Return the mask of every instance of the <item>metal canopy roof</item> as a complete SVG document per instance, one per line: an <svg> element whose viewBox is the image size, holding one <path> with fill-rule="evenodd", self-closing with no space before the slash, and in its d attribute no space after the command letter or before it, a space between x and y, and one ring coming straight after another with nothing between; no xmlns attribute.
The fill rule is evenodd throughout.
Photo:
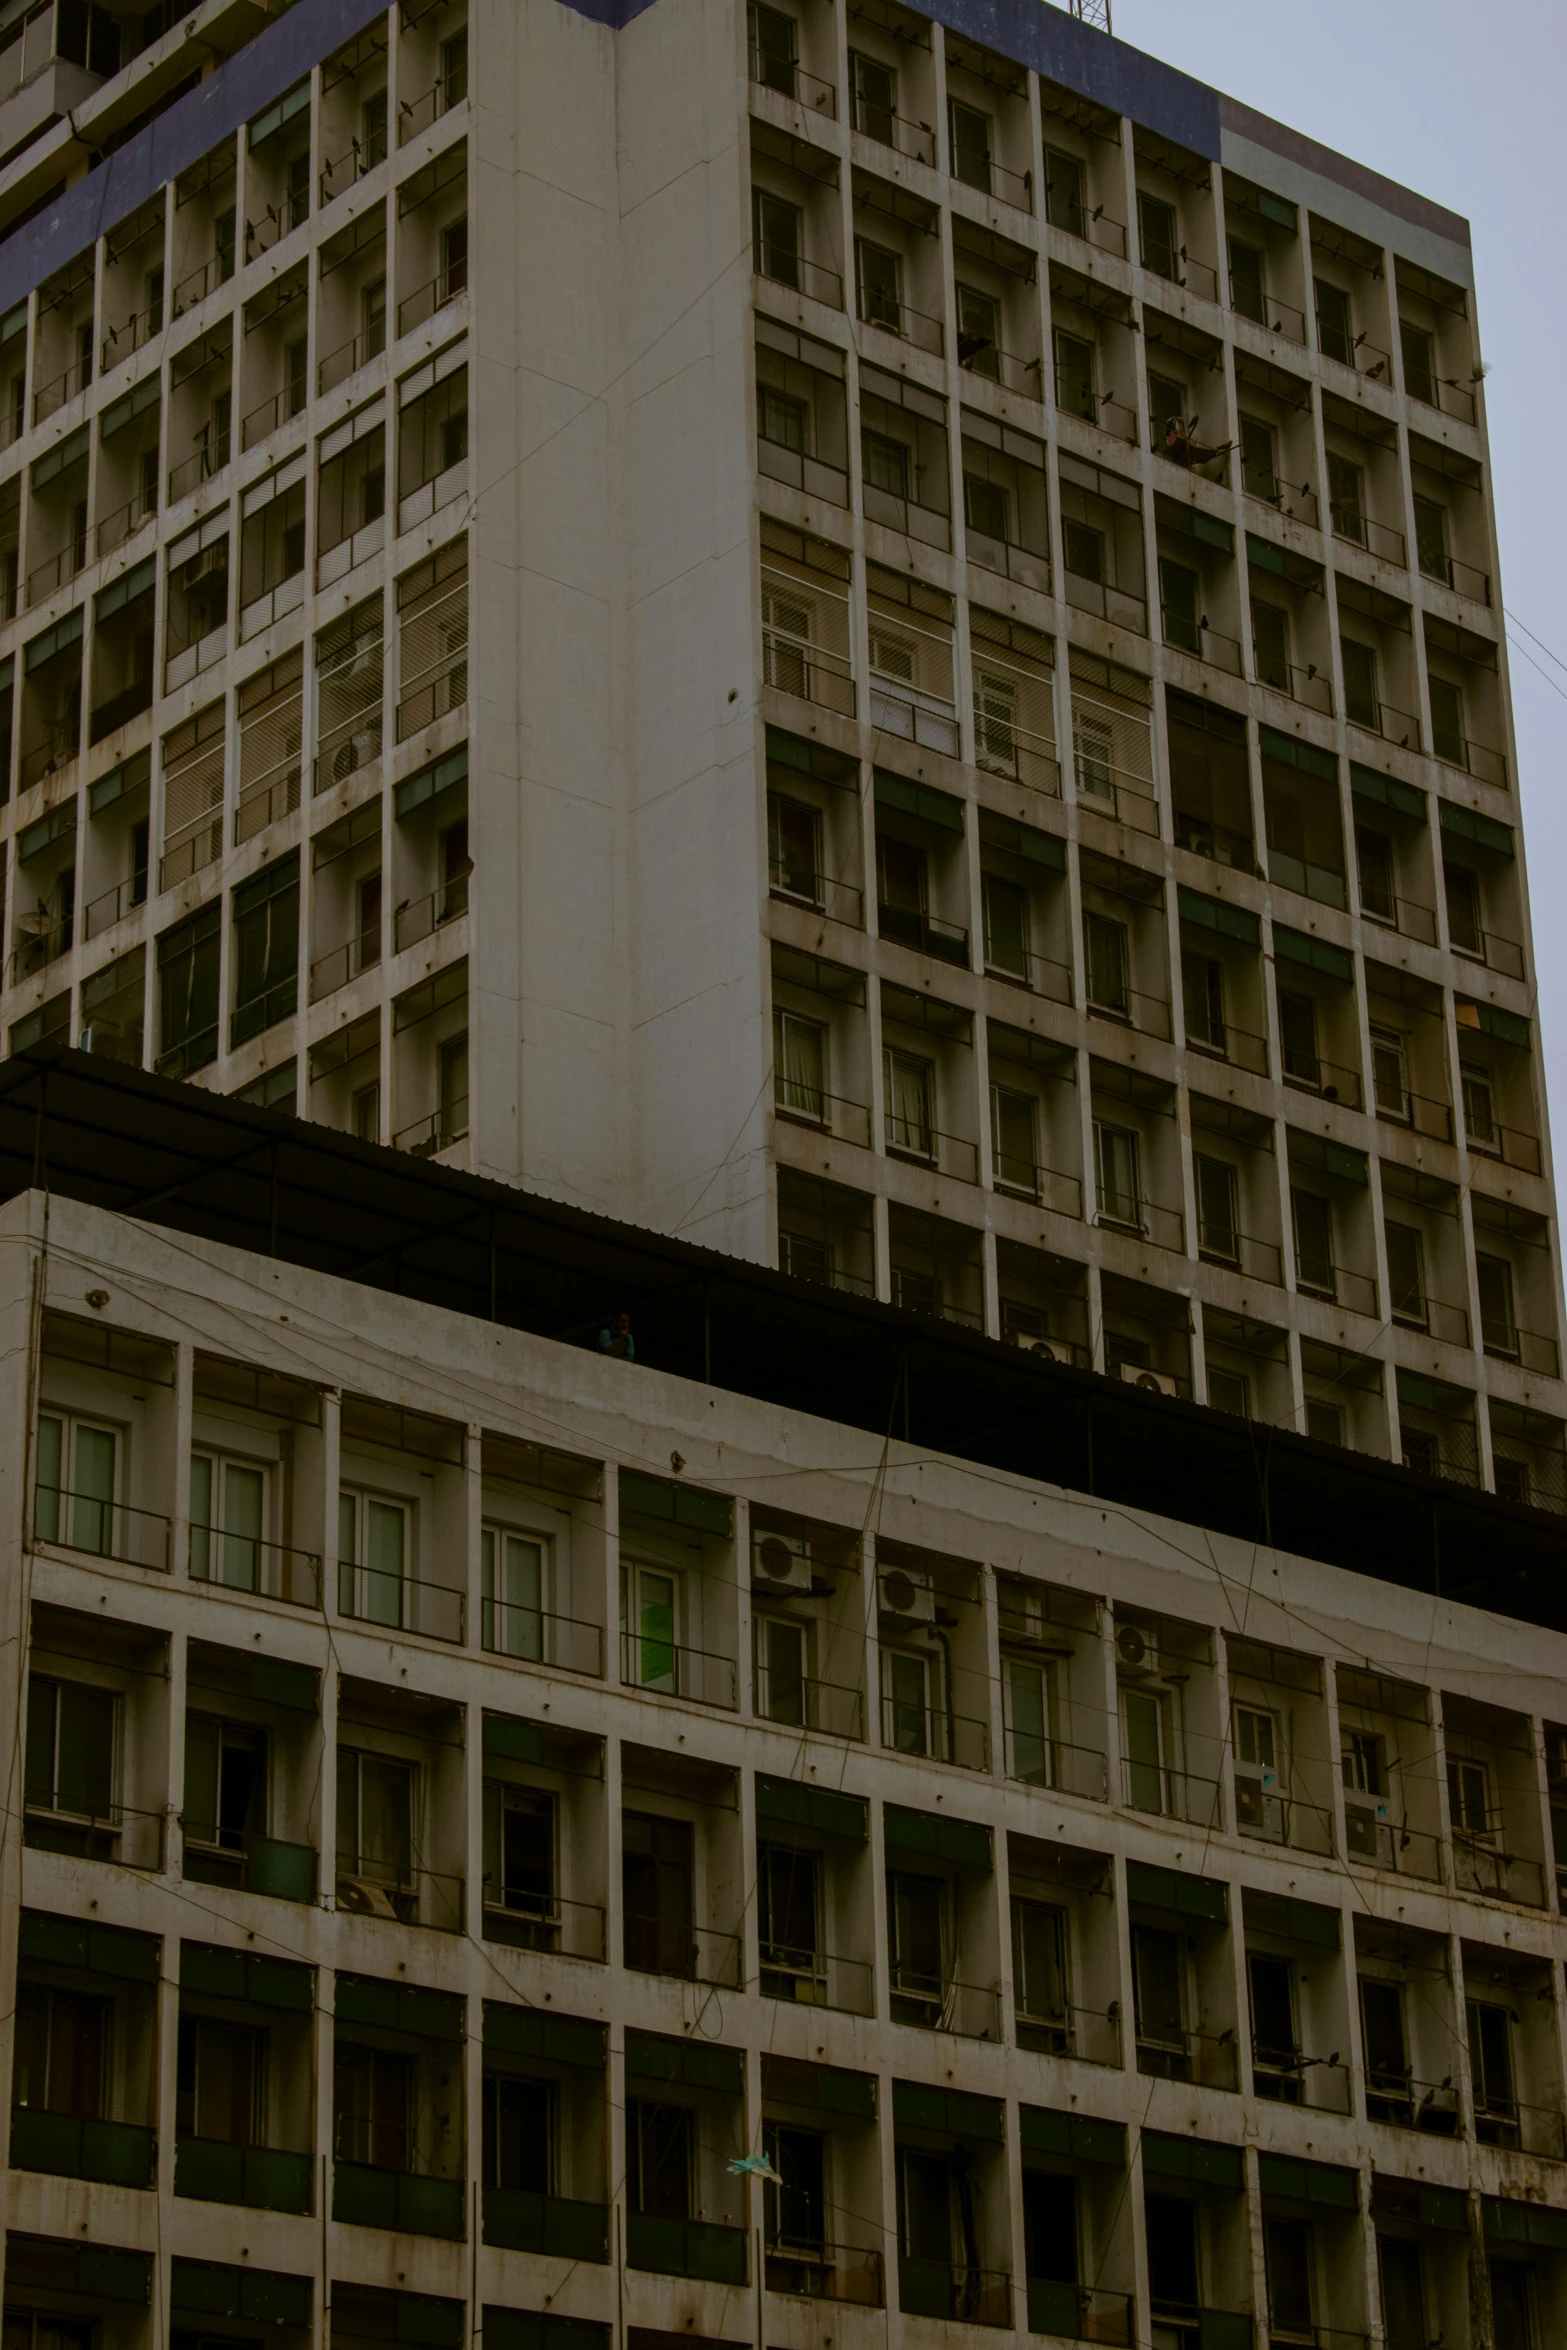
<svg viewBox="0 0 1567 2350"><path fill-rule="evenodd" d="M559 1340L588 1346L621 1309L631 1313L641 1363L937 1452L1286 1551L1536 1624L1567 1630L1567 1520L1362 1456L1042 1359L960 1327L795 1281L778 1273L271 1112L70 1050L40 1047L0 1064L0 1198L38 1186L114 1212Z"/></svg>

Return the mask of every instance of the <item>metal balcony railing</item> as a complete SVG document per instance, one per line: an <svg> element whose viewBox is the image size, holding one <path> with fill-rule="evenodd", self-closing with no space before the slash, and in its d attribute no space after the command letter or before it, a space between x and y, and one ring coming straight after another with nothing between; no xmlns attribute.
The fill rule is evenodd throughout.
<svg viewBox="0 0 1567 2350"><path fill-rule="evenodd" d="M24 1844L27 1848L92 1861L108 1861L122 1867L158 1873L164 1868L166 1814L115 1803L100 1812L87 1813L53 1809L29 1803L24 1808Z"/></svg>
<svg viewBox="0 0 1567 2350"><path fill-rule="evenodd" d="M883 2259L878 2251L841 2247L826 2242L797 2244L777 2238L766 2245L764 2279L767 2291L870 2308L884 2307Z"/></svg>
<svg viewBox="0 0 1567 2350"><path fill-rule="evenodd" d="M973 2040L996 2041L1000 2039L1001 1996L998 1987L966 1983L955 1978L935 1976L893 1963L889 1977L891 2021Z"/></svg>
<svg viewBox="0 0 1567 2350"><path fill-rule="evenodd" d="M1243 1837L1278 1844L1326 1858L1335 1852L1335 1826L1332 1811L1306 1801L1284 1796L1262 1774L1249 1772L1236 1765L1234 1786L1237 1832Z"/></svg>
<svg viewBox="0 0 1567 2350"><path fill-rule="evenodd" d="M152 2186L156 2163L156 2136L152 2128L109 2119L84 2119L29 2107L12 2107L10 2161L14 2169L44 2173L85 2182L142 2189Z"/></svg>
<svg viewBox="0 0 1567 2350"><path fill-rule="evenodd" d="M189 1573L193 1580L219 1584L228 1591L277 1599L308 1608L320 1607L321 1560L319 1554L192 1522L189 1532Z"/></svg>
<svg viewBox="0 0 1567 2350"><path fill-rule="evenodd" d="M604 2204L485 2184L482 2190L482 2240L486 2245L517 2252L604 2265L609 2261L609 2209Z"/></svg>
<svg viewBox="0 0 1567 2350"><path fill-rule="evenodd" d="M593 1963L604 1963L607 1955L607 1914L601 1905L566 1898L554 1892L543 1893L517 1886L497 1885L485 1877L480 1931L485 1941L537 1952L564 1955Z"/></svg>
<svg viewBox="0 0 1567 2350"><path fill-rule="evenodd" d="M623 1916L623 1963L629 1971L738 1990L742 1987L743 1945L738 1935L701 1926L673 1913L638 1913L627 1910Z"/></svg>
<svg viewBox="0 0 1567 2350"><path fill-rule="evenodd" d="M1187 2029L1174 2037L1157 2036L1138 2028L1136 2040L1137 2069L1141 2075L1232 2092L1239 2089L1238 2043L1232 2030L1215 2035Z"/></svg>
<svg viewBox="0 0 1567 2350"><path fill-rule="evenodd" d="M337 1612L349 1619L459 1644L464 1639L465 1589L345 1560L338 1560Z"/></svg>
<svg viewBox="0 0 1567 2350"><path fill-rule="evenodd" d="M875 2014L874 1971L870 1962L846 1958L826 1951L797 1949L764 1937L760 1945L760 1995L788 2003L862 2016Z"/></svg>
<svg viewBox="0 0 1567 2350"><path fill-rule="evenodd" d="M1371 2122L1443 2137L1456 2137L1461 2134L1462 2120L1460 2093L1450 2075L1437 2084L1419 2080L1408 2068L1367 2065L1364 2088L1367 2117Z"/></svg>
<svg viewBox="0 0 1567 2350"><path fill-rule="evenodd" d="M884 1693L881 1702L881 1733L883 1746L892 1751L983 1772L990 1768L989 1726L985 1722Z"/></svg>
<svg viewBox="0 0 1567 2350"><path fill-rule="evenodd" d="M1437 1885L1443 1881L1442 1845L1439 1836L1391 1817L1388 1806L1371 1798L1345 1796L1345 1853L1351 1864L1375 1867Z"/></svg>
<svg viewBox="0 0 1567 2350"><path fill-rule="evenodd" d="M629 2268L665 2275L685 2277L738 2287L748 2283L748 2230L711 2221L669 2219L630 2210L626 2216L626 2263Z"/></svg>
<svg viewBox="0 0 1567 2350"><path fill-rule="evenodd" d="M1015 2024L1018 2046L1028 2050L1117 2070L1122 2064L1122 2042L1119 2006L1103 2012L1069 2005L1050 2012L1034 2012L1018 2001Z"/></svg>
<svg viewBox="0 0 1567 2350"><path fill-rule="evenodd" d="M906 2315L1006 2329L1012 2326L1012 2287L1010 2274L899 2252L899 2309Z"/></svg>
<svg viewBox="0 0 1567 2350"><path fill-rule="evenodd" d="M1151 1762L1140 1762L1122 1758L1122 1802L1130 1809L1147 1815L1177 1820L1221 1833L1224 1825L1223 1791L1220 1782Z"/></svg>
<svg viewBox="0 0 1567 2350"><path fill-rule="evenodd" d="M417 1866L382 1862L370 1857L340 1854L335 1884L335 1906L340 1912L462 1935L465 1929L465 1884L462 1877Z"/></svg>
<svg viewBox="0 0 1567 2350"><path fill-rule="evenodd" d="M1028 2333L1058 2337L1069 2341L1088 2342L1129 2350L1135 2339L1135 2303L1132 2295L1102 2288L1029 2276L1026 2283Z"/></svg>
<svg viewBox="0 0 1567 2350"><path fill-rule="evenodd" d="M332 2218L336 2222L455 2241L463 2237L467 2189L464 2180L437 2178L338 2159L333 2166Z"/></svg>
<svg viewBox="0 0 1567 2350"><path fill-rule="evenodd" d="M1325 2058L1307 2056L1298 2050L1266 2047L1253 2039L1252 2052L1254 2089L1259 2098L1349 2116L1354 2112L1351 2069L1336 2056Z"/></svg>
<svg viewBox="0 0 1567 2350"><path fill-rule="evenodd" d="M855 1740L864 1739L864 1695L860 1688L822 1681L808 1676L787 1677L773 1674L765 1664L757 1662L754 1677L754 1710L760 1719L784 1726Z"/></svg>
<svg viewBox="0 0 1567 2350"><path fill-rule="evenodd" d="M737 1674L733 1658L681 1646L665 1639L622 1629L620 1636L620 1671L622 1686L655 1694L672 1695L731 1711L738 1710Z"/></svg>
<svg viewBox="0 0 1567 2350"><path fill-rule="evenodd" d="M172 1527L168 1516L94 1495L40 1483L34 1488L33 1539L79 1553L166 1572L171 1567Z"/></svg>
<svg viewBox="0 0 1567 2350"><path fill-rule="evenodd" d="M754 40L749 47L749 79L755 87L792 100L831 119L837 119L837 90L834 84L811 72L795 61L767 54Z"/></svg>
<svg viewBox="0 0 1567 2350"><path fill-rule="evenodd" d="M912 160L934 168L937 154L935 133L929 124L908 120L890 109L875 104L854 93L851 99L852 130L877 144L888 147Z"/></svg>
<svg viewBox="0 0 1567 2350"><path fill-rule="evenodd" d="M487 1597L481 1600L481 1645L487 1652L592 1677L603 1675L603 1632L596 1623Z"/></svg>

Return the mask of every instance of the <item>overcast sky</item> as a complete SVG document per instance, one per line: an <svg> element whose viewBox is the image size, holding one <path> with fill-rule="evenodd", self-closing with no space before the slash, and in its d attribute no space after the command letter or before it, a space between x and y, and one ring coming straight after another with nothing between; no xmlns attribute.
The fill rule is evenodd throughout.
<svg viewBox="0 0 1567 2350"><path fill-rule="evenodd" d="M1567 9L1562 0L1464 0L1332 0L1285 8L1276 0L1112 0L1116 35L1465 215L1471 222L1504 596L1510 623L1510 654L1547 1083L1558 1149L1567 1128L1567 676L1522 633L1525 626L1567 665L1567 418L1557 406L1567 388L1567 277L1560 254L1567 223Z"/></svg>

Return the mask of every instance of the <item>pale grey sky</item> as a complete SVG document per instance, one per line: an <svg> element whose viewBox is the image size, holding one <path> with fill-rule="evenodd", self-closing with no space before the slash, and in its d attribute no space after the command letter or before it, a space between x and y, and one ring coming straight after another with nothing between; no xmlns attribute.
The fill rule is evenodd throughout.
<svg viewBox="0 0 1567 2350"><path fill-rule="evenodd" d="M1567 674L1523 635L1520 622L1567 665L1567 441L1552 443L1554 403L1567 377L1567 320L1560 242L1567 219L1567 10L1559 0L1319 0L1287 9L1276 0L1112 0L1116 35L1467 216L1472 226L1504 600L1511 620L1509 657L1517 727L1545 1066L1557 1148L1567 1133L1567 861Z"/></svg>

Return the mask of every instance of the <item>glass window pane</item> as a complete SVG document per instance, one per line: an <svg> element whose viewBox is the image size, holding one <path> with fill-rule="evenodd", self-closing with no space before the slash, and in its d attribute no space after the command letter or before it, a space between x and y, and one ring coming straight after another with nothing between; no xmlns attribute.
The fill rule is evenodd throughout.
<svg viewBox="0 0 1567 2350"><path fill-rule="evenodd" d="M116 1440L112 1431L98 1427L78 1425L75 1431L73 1470L72 1546L104 1556L113 1548L113 1508Z"/></svg>
<svg viewBox="0 0 1567 2350"><path fill-rule="evenodd" d="M64 1428L60 1418L41 1414L38 1424L36 1451L36 1483L34 1525L35 1538L52 1542L58 1539L60 1515L59 1500L62 1477Z"/></svg>

